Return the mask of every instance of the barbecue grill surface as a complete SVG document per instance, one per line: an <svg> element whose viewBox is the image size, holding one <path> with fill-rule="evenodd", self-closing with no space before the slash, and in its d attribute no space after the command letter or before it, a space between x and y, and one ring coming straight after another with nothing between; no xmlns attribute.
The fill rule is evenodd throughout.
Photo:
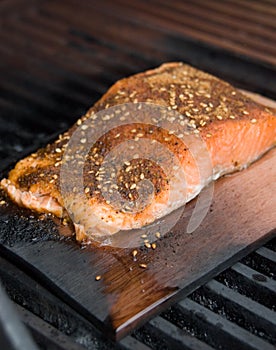
<svg viewBox="0 0 276 350"><path fill-rule="evenodd" d="M225 2L197 0L193 2L138 1L128 2L123 0L95 2L20 0L2 1L0 3L1 28L0 59L0 144L1 170L3 175L19 159L49 142L70 125L95 102L110 85L120 78L156 66L165 61L181 60L220 76L238 86L276 99L276 80L271 78L276 71L275 18L276 8L271 1L229 1ZM41 348L54 349L109 349L113 348L136 349L272 349L276 343L275 330L275 303L276 243L274 239L193 293L188 297L148 323L117 344L111 342L75 311L51 293L20 268L20 261L11 261L11 257L3 249L0 259L0 276L9 295L15 304L19 316L24 322Z"/></svg>

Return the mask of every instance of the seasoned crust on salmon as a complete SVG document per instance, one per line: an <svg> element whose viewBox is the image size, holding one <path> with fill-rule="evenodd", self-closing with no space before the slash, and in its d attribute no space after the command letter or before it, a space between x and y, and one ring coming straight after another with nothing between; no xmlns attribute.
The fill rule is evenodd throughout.
<svg viewBox="0 0 276 350"><path fill-rule="evenodd" d="M107 92L73 127L63 134L53 143L18 162L7 178L1 181L2 186L16 203L39 212L49 212L59 217L69 217L60 188L60 171L65 150L70 138L77 129L83 127L85 141L85 129L90 122L97 125L97 114L114 106L120 106L126 103L138 104L144 102L162 106L168 110L177 112L181 119L176 116L172 126L177 123L183 123L183 130L201 138L204 142L208 151L212 166L212 176L200 181L196 161L187 146L179 141L179 137L168 130L152 125L140 123L120 125L100 137L94 145L86 160L79 160L84 170L84 192L89 201L91 212L97 213L97 220L90 218L76 195L72 195L71 216L76 227L77 239L81 241L87 239L87 226L94 235L112 234L120 230L141 227L170 212L194 197L210 181L222 175L245 167L276 144L276 122L275 111L256 103L229 84L211 75L181 63L168 63L154 69L121 80L114 84ZM110 151L126 140L139 138L139 135L165 145L170 152L176 155L186 176L186 185L187 197L180 192L174 193L175 203L168 205L169 184L174 171L165 174L157 164L149 159L140 156L123 165L120 174L116 174L117 188L124 200L135 201L139 195L136 184L144 177L152 183L154 188L153 200L139 211L129 213L125 210L112 207L104 197L98 187L97 176L103 160Z"/></svg>

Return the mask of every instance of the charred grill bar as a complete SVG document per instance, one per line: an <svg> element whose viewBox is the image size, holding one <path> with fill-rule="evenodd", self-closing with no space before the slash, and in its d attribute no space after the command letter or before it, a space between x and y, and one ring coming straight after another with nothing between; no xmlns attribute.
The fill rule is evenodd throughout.
<svg viewBox="0 0 276 350"><path fill-rule="evenodd" d="M117 79L160 64L165 61L182 60L209 71L231 82L239 87L258 92L276 100L276 81L271 78L276 71L275 18L276 7L269 1L229 1L225 2L197 0L193 2L135 1L130 3L124 0L80 3L74 0L66 1L17 1L0 1L1 30L0 35L0 73L0 150L2 175L18 159L45 144L70 125ZM40 284L31 275L20 269L20 261L15 261L2 248L0 260L0 277L20 317L42 349L172 349L272 349L276 342L275 333L275 306L276 241L274 239L219 275L186 298L146 324L116 344L112 343L84 318Z"/></svg>

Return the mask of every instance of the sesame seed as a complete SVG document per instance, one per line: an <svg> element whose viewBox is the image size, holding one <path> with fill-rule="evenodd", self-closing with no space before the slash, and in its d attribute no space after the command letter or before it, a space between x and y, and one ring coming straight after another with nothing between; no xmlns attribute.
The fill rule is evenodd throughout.
<svg viewBox="0 0 276 350"><path fill-rule="evenodd" d="M119 133L115 135L115 138L119 138L120 137L120 133Z"/></svg>
<svg viewBox="0 0 276 350"><path fill-rule="evenodd" d="M249 112L245 110L244 109L243 114L248 115L249 115Z"/></svg>
<svg viewBox="0 0 276 350"><path fill-rule="evenodd" d="M156 243L152 243L151 246L151 247L154 251L156 248Z"/></svg>
<svg viewBox="0 0 276 350"><path fill-rule="evenodd" d="M132 256L135 258L137 256L138 252L137 250L133 250L132 252Z"/></svg>
<svg viewBox="0 0 276 350"><path fill-rule="evenodd" d="M208 133L207 132L206 137L210 138L212 135L213 134Z"/></svg>
<svg viewBox="0 0 276 350"><path fill-rule="evenodd" d="M0 203L0 205L3 205L7 202L5 200L1 200Z"/></svg>
<svg viewBox="0 0 276 350"><path fill-rule="evenodd" d="M253 118L252 120L251 118L251 123L255 124L256 122L257 124L257 119Z"/></svg>
<svg viewBox="0 0 276 350"><path fill-rule="evenodd" d="M222 120L223 118L221 115L217 115L216 117L218 120Z"/></svg>
<svg viewBox="0 0 276 350"><path fill-rule="evenodd" d="M95 278L96 281L99 281L101 279L101 275L97 275Z"/></svg>
<svg viewBox="0 0 276 350"><path fill-rule="evenodd" d="M145 245L147 248L151 248L151 244L147 242L146 241Z"/></svg>
<svg viewBox="0 0 276 350"><path fill-rule="evenodd" d="M125 171L128 172L132 169L132 166L128 166Z"/></svg>
<svg viewBox="0 0 276 350"><path fill-rule="evenodd" d="M87 186L84 191L85 193L89 193L90 191L90 190Z"/></svg>
<svg viewBox="0 0 276 350"><path fill-rule="evenodd" d="M147 264L144 264L143 263L139 264L140 267L144 269L148 268L147 267Z"/></svg>
<svg viewBox="0 0 276 350"><path fill-rule="evenodd" d="M83 138L79 141L83 144L87 143L86 142L86 138Z"/></svg>
<svg viewBox="0 0 276 350"><path fill-rule="evenodd" d="M136 188L136 184L135 183L130 186L130 190L135 189Z"/></svg>
<svg viewBox="0 0 276 350"><path fill-rule="evenodd" d="M229 118L231 119L235 119L235 116L234 115L230 115Z"/></svg>
<svg viewBox="0 0 276 350"><path fill-rule="evenodd" d="M156 232L155 235L157 238L160 238L161 236L160 232Z"/></svg>
<svg viewBox="0 0 276 350"><path fill-rule="evenodd" d="M141 238L147 238L147 234L143 234L142 233Z"/></svg>
<svg viewBox="0 0 276 350"><path fill-rule="evenodd" d="M140 175L140 179L142 180L146 177L145 176L142 172Z"/></svg>
<svg viewBox="0 0 276 350"><path fill-rule="evenodd" d="M68 221L65 217L62 222L63 225L66 226L68 225Z"/></svg>
<svg viewBox="0 0 276 350"><path fill-rule="evenodd" d="M55 151L57 153L61 153L62 152L60 148L56 148Z"/></svg>
<svg viewBox="0 0 276 350"><path fill-rule="evenodd" d="M137 91L133 91L129 96L130 98L134 97L137 93Z"/></svg>

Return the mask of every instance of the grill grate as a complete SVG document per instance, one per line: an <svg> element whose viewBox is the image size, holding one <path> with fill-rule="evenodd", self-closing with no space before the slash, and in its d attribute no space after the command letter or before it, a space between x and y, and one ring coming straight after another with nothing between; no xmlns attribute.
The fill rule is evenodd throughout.
<svg viewBox="0 0 276 350"><path fill-rule="evenodd" d="M47 1L1 0L0 5L0 73L0 154L2 171L24 155L45 144L70 125L95 102L110 85L119 78L156 66L165 61L182 60L214 73L240 87L255 91L275 99L276 81L270 78L276 71L275 19L276 7L272 1L245 1L230 0L223 2L197 0L193 2L154 0L128 2L123 0L81 3L75 0ZM115 345L99 333L92 325L8 260L3 252L0 258L0 276L12 300L16 303L19 315L30 330L41 348L62 349L197 349L272 349L275 344L276 256L276 239L274 239L166 311Z"/></svg>

